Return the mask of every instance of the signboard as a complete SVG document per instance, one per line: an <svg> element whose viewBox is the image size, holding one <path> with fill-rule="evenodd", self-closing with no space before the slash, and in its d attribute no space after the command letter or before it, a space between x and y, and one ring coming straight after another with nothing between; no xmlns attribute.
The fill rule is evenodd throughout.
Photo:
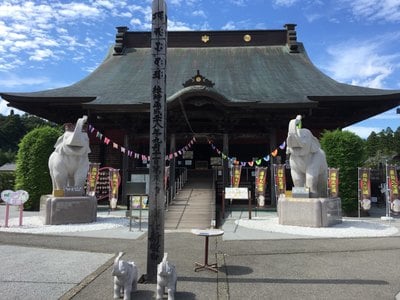
<svg viewBox="0 0 400 300"><path fill-rule="evenodd" d="M6 204L16 206L23 205L29 198L29 193L23 190L18 190L14 192L15 191L9 190L5 190L1 192L1 198Z"/></svg>
<svg viewBox="0 0 400 300"><path fill-rule="evenodd" d="M143 209L147 209L148 207L148 196L146 195L133 195L135 196L130 196L131 204L132 209L138 209L142 208Z"/></svg>
<svg viewBox="0 0 400 300"><path fill-rule="evenodd" d="M193 153L193 151L188 151L184 152L182 156L184 158L182 159L187 159L192 160L194 156Z"/></svg>
<svg viewBox="0 0 400 300"><path fill-rule="evenodd" d="M87 195L92 196L94 196L96 192L96 189L100 171L99 172L100 164L101 163L90 163L89 168L86 191Z"/></svg>
<svg viewBox="0 0 400 300"><path fill-rule="evenodd" d="M328 171L328 189L329 193L328 197L333 198L338 197L339 191L339 169L331 168L329 168Z"/></svg>
<svg viewBox="0 0 400 300"><path fill-rule="evenodd" d="M265 194L267 179L267 167L256 167L255 170L256 176L255 185L255 195L257 199L257 202L259 206L264 206L265 204Z"/></svg>
<svg viewBox="0 0 400 300"><path fill-rule="evenodd" d="M277 164L279 165L274 164L274 168L276 192L276 197L278 198L280 194L285 194L286 192L286 182L285 169L285 165L283 164Z"/></svg>
<svg viewBox="0 0 400 300"><path fill-rule="evenodd" d="M11 190L5 190L1 192L1 199L6 203L5 220L5 227L8 227L9 215L9 206L19 206L19 226L22 226L23 212L23 205L29 198L29 193L23 190L18 190L15 192Z"/></svg>
<svg viewBox="0 0 400 300"><path fill-rule="evenodd" d="M394 201L396 199L400 199L399 182L397 176L396 166L394 165L387 165L387 177L388 185L390 196L390 201Z"/></svg>
<svg viewBox="0 0 400 300"><path fill-rule="evenodd" d="M370 173L370 169L364 168L358 168L359 191L359 200L361 207L365 210L369 210L371 207L371 192Z"/></svg>
<svg viewBox="0 0 400 300"><path fill-rule="evenodd" d="M110 205L112 209L116 208L117 204L118 197L118 193L120 182L120 180L119 169L110 169L109 174L110 172L110 194L109 198L110 200Z"/></svg>
<svg viewBox="0 0 400 300"><path fill-rule="evenodd" d="M231 181L232 187L239 187L241 175L241 170L242 166L240 165L233 165L232 168Z"/></svg>
<svg viewBox="0 0 400 300"><path fill-rule="evenodd" d="M236 187L231 188L225 188L225 199L248 199L248 188L246 187L238 188L240 187Z"/></svg>

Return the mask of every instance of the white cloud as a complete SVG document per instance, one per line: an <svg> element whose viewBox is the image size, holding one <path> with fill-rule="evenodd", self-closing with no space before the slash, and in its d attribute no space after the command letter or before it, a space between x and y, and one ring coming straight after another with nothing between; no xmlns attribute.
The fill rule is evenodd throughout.
<svg viewBox="0 0 400 300"><path fill-rule="evenodd" d="M45 84L49 82L49 78L45 77L19 77L14 75L10 75L8 76L3 76L0 80L0 85L7 88L14 88L19 86L23 86L30 85L30 86L39 85Z"/></svg>
<svg viewBox="0 0 400 300"><path fill-rule="evenodd" d="M104 7L110 10L111 10L116 7L115 6L114 3L107 0L98 0L94 2L95 7L96 6L99 6Z"/></svg>
<svg viewBox="0 0 400 300"><path fill-rule="evenodd" d="M138 18L134 18L130 20L130 23L131 25L141 27L142 25L142 21Z"/></svg>
<svg viewBox="0 0 400 300"><path fill-rule="evenodd" d="M364 139L368 138L368 137L371 133L373 131L377 133L381 131L383 129L379 127L374 127L356 126L350 126L343 129L343 130L352 132Z"/></svg>
<svg viewBox="0 0 400 300"><path fill-rule="evenodd" d="M222 30L234 30L236 29L235 22L231 21L227 22L222 28Z"/></svg>
<svg viewBox="0 0 400 300"><path fill-rule="evenodd" d="M202 10L196 10L192 12L192 15L195 16L206 18L206 15L204 11Z"/></svg>
<svg viewBox="0 0 400 300"><path fill-rule="evenodd" d="M391 54L385 53L385 49L399 37L400 33L396 34L391 34L390 37L385 36L365 41L348 41L328 48L328 54L332 57L324 67L330 75L338 81L375 88L386 88L385 80L399 67L400 54L396 53Z"/></svg>
<svg viewBox="0 0 400 300"><path fill-rule="evenodd" d="M41 61L47 58L52 57L54 56L54 52L49 49L38 49L34 51L34 54L29 57L29 60L37 61Z"/></svg>
<svg viewBox="0 0 400 300"><path fill-rule="evenodd" d="M243 7L247 5L247 0L229 0L229 2L235 5ZM281 0L277 0L279 1ZM293 0L295 1L297 0Z"/></svg>
<svg viewBox="0 0 400 300"><path fill-rule="evenodd" d="M297 0L274 0L273 3L274 5L279 6L289 7L293 5L297 2L299 1Z"/></svg>
<svg viewBox="0 0 400 300"><path fill-rule="evenodd" d="M65 4L61 4L56 8L58 8L56 17L57 19L61 19L65 18L69 20L72 20L80 18L97 18L101 16L102 15L101 11L97 7L93 7L82 3L69 3Z"/></svg>
<svg viewBox="0 0 400 300"><path fill-rule="evenodd" d="M372 21L379 21L396 22L400 21L400 0L343 0L341 1L349 5L352 12L356 17L363 21L371 22Z"/></svg>
<svg viewBox="0 0 400 300"><path fill-rule="evenodd" d="M23 59L29 58L31 63L37 63L47 61L51 59L61 59L56 55L60 55L68 60L74 60L74 56L81 57L84 52L91 52L95 44L86 39L87 35L84 31L88 32L93 41L96 36L96 30L88 31L87 27L94 25L108 16L132 17L132 6L127 6L126 0L115 2L110 0L74 1L35 1L13 0L0 2L0 51L2 59L0 63L0 70L11 69L13 64L12 58L9 54L16 54ZM148 7L133 6L140 13L149 13ZM77 22L81 23L78 29ZM151 27L142 26L148 29ZM35 52L31 53L33 48ZM77 29L80 31L75 33Z"/></svg>
<svg viewBox="0 0 400 300"><path fill-rule="evenodd" d="M178 21L169 20L168 23L168 30L175 31L186 31L193 30L189 25L182 22Z"/></svg>

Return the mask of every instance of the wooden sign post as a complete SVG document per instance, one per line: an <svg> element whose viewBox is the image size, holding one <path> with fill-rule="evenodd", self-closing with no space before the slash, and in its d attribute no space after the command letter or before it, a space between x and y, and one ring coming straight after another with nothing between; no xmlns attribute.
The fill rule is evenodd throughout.
<svg viewBox="0 0 400 300"><path fill-rule="evenodd" d="M166 75L167 53L167 23L166 4L164 0L153 0L152 5L152 29L151 38L152 68L151 72L152 76L150 114L150 168L149 173L150 177L149 186L148 246L147 261L147 270L146 281L150 283L157 283L157 265L162 261L164 253L164 211L165 199L164 178L165 166L166 144Z"/></svg>

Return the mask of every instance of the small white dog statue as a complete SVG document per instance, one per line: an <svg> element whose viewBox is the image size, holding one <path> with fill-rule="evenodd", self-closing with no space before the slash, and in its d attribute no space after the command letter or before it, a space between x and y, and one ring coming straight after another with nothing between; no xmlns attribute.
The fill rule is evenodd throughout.
<svg viewBox="0 0 400 300"><path fill-rule="evenodd" d="M121 260L121 258L124 254L124 252L119 252L118 256L115 258L113 268L112 274L114 277L114 299L118 299L123 297L124 300L131 300L131 292L137 291L138 269L134 262Z"/></svg>
<svg viewBox="0 0 400 300"><path fill-rule="evenodd" d="M162 262L158 264L157 273L157 299L163 299L163 295L166 287L168 292L168 300L174 300L176 289L177 280L177 276L175 266L170 264L167 260L167 253L165 253Z"/></svg>

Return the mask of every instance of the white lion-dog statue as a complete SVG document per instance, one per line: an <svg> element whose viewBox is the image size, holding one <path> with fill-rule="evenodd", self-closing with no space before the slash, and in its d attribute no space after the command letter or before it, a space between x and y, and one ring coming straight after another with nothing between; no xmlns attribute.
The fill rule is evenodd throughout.
<svg viewBox="0 0 400 300"><path fill-rule="evenodd" d="M119 252L118 256L115 258L113 267L112 276L114 276L114 294L113 298L118 299L123 297L124 300L131 300L131 292L135 292L137 289L138 269L134 262L121 260L121 258L124 254L124 252Z"/></svg>
<svg viewBox="0 0 400 300"><path fill-rule="evenodd" d="M391 208L394 212L399 213L400 211L400 199L394 199L391 203Z"/></svg>
<svg viewBox="0 0 400 300"><path fill-rule="evenodd" d="M328 168L325 154L321 147L317 138L312 134L310 130L301 127L301 121L302 117L299 115L294 119L290 120L289 124L287 140L287 152L290 156L289 160L291 169L291 174L294 186L309 188L310 193L310 197L314 198L319 197L326 197L327 185Z"/></svg>
<svg viewBox="0 0 400 300"><path fill-rule="evenodd" d="M66 186L77 187L83 187L86 179L89 166L89 160L88 155L90 152L88 133L83 129L84 125L87 121L87 116L83 116L82 118L79 118L74 128L69 124L71 126L65 126L65 131L63 135L59 137L56 143L54 152L50 155L48 164L51 178L52 180L53 192L56 190L63 190Z"/></svg>
<svg viewBox="0 0 400 300"><path fill-rule="evenodd" d="M163 299L163 295L166 287L168 292L168 300L174 300L175 296L177 280L177 276L175 266L170 264L167 260L168 253L164 253L163 261L158 265L157 270L157 299Z"/></svg>

